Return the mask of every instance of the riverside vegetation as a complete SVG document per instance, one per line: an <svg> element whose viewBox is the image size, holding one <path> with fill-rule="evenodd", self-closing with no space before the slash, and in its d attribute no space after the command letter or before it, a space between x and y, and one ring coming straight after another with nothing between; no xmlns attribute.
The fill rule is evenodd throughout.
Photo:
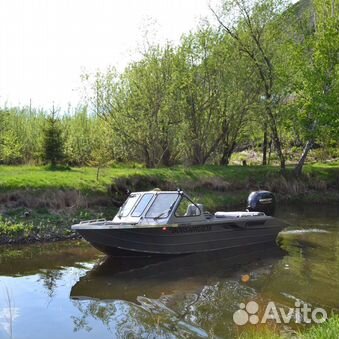
<svg viewBox="0 0 339 339"><path fill-rule="evenodd" d="M175 188L179 186L199 193L209 209L242 204L249 189L267 188L288 197L306 195L308 199L334 200L338 186L337 161L339 154L339 80L339 0L302 0L296 3L280 0L237 1L224 0L217 9L211 9L216 18L216 23L205 23L189 34L183 35L178 46L168 43L163 46L150 43L137 62L131 62L120 74L113 67L95 74L82 74L84 96L78 107L71 107L64 113L54 107L50 110L27 107L1 107L0 112L0 169L2 229L7 238L18 233L26 238L34 231L41 228L39 217L45 224L69 224L71 220L63 221L66 209L68 217L77 219L78 213L89 213L92 206L110 206L105 191L118 196L128 185L135 189L141 188L134 181L147 182L147 189L155 186ZM264 167L239 167L227 166L242 163ZM324 162L324 165L303 166L308 162ZM133 181L121 184L128 177ZM54 211L53 218L49 218L50 210Z"/></svg>
<svg viewBox="0 0 339 339"><path fill-rule="evenodd" d="M93 74L83 74L83 98L78 107L70 107L64 113L54 107L50 110L27 107L3 107L0 111L0 161L4 164L62 164L72 166L97 166L99 176L101 167L111 161L118 163L135 162L144 164L147 168L189 165L219 164L224 166L232 162L233 153L245 150L259 150L262 164L278 164L283 171L288 163L294 162L296 176L300 175L312 149L319 150L323 159L338 158L339 102L339 0L302 0L293 5L291 1L277 0L223 0L219 7L211 9L216 18L215 22L202 24L189 34L183 35L180 43L160 45L149 43L137 61L132 62L120 73L113 68Z"/></svg>
<svg viewBox="0 0 339 339"><path fill-rule="evenodd" d="M257 189L268 189L276 193L280 202L337 203L339 199L339 21L339 0L302 0L296 3L282 0L223 0L218 8L211 8L217 23L202 23L195 31L183 36L179 44L149 44L137 61L131 63L120 73L113 66L105 71L82 75L84 97L80 105L63 112L58 108L12 107L5 106L0 109L0 244L39 241L51 241L75 237L68 226L80 220L103 217L112 218L127 189L141 190L159 187L166 189L182 188L193 194L211 210L244 205L248 192ZM300 334L299 338L333 338L338 334L338 318L334 317L325 324ZM257 331L252 335L244 332L243 338L279 338L274 333Z"/></svg>
<svg viewBox="0 0 339 339"><path fill-rule="evenodd" d="M97 169L88 167L67 169L52 169L41 166L0 166L0 243L41 241L70 238L75 236L70 229L70 225L81 220L106 217L111 219L126 197L127 189L134 191L151 189L158 186L164 189L175 189L179 187L189 192L198 200L204 203L210 211L234 207L244 208L248 193L252 190L267 189L275 193L280 203L287 201L303 203L337 203L339 198L339 163L323 164L316 164L306 165L302 177L295 178L292 167L288 167L283 175L277 166L219 166L211 165L188 167L179 166L170 168L147 169L140 166L130 167L106 167L102 169L99 178L97 178Z"/></svg>

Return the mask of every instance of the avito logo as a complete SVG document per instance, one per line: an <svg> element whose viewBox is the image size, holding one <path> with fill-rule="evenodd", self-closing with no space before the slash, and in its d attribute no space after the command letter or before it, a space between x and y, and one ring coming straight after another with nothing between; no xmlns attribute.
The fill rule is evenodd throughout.
<svg viewBox="0 0 339 339"><path fill-rule="evenodd" d="M304 303L302 304L298 301L295 302L295 308L290 308L287 310L282 307L277 307L274 302L268 302L268 303L263 311L263 315L260 320L258 313L259 313L259 304L254 301L250 301L246 304L241 302L238 310L234 312L233 317L234 323L240 326L250 323L254 325L259 323L266 323L268 319L274 321L277 323L282 323L286 324L290 323L293 318L296 323L322 323L327 320L327 312L322 308L318 308L312 309L308 304Z"/></svg>

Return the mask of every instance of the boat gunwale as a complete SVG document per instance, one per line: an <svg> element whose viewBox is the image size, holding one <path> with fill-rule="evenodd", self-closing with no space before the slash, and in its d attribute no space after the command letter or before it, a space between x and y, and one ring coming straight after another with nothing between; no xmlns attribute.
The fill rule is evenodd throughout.
<svg viewBox="0 0 339 339"><path fill-rule="evenodd" d="M163 227L169 228L190 227L207 225L206 226L220 225L227 224L239 224L239 228L243 228L240 224L247 222L256 221L263 221L263 224L269 221L276 221L283 225L284 223L283 221L274 217L264 215L264 216L247 217L231 218L219 218L207 219L202 221L198 221L193 223L178 223L174 224L162 223L155 224L141 223L136 224L128 223L115 223L111 221L89 222L90 223L83 222L78 224L72 225L72 230L91 229L103 229L144 229L165 228Z"/></svg>

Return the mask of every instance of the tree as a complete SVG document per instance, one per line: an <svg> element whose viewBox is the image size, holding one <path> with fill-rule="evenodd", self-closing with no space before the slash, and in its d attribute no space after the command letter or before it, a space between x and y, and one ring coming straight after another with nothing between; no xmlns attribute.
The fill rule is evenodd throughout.
<svg viewBox="0 0 339 339"><path fill-rule="evenodd" d="M273 142L280 161L281 170L285 170L285 157L283 153L281 140L278 127L278 116L275 109L279 101L279 95L275 92L277 79L276 64L276 44L279 43L279 34L277 34L281 27L277 26L279 22L278 18L286 8L282 0L262 0L253 2L249 0L226 0L224 3L224 12L229 15L218 15L213 11L220 25L233 40L238 51L247 58L249 62L256 71L258 78L263 100L264 110L264 120L270 128Z"/></svg>
<svg viewBox="0 0 339 339"><path fill-rule="evenodd" d="M187 157L192 164L203 164L210 160L216 160L226 166L235 147L239 136L246 121L246 117L253 99L256 95L251 82L251 73L233 47L233 42L228 36L214 31L208 26L195 33L184 37L178 52L180 61L178 86L180 90L180 110L183 116L183 122L182 126L184 131L182 140Z"/></svg>
<svg viewBox="0 0 339 339"><path fill-rule="evenodd" d="M136 136L147 167L153 167L161 165L165 166L169 166L173 164L177 161L179 136L178 131L181 120L180 111L179 113L177 98L179 90L175 85L177 56L174 48L168 45L163 48L157 47L152 47L144 56L142 61L131 65L125 73L123 78L128 88L129 94L126 98L126 113L128 119L136 128L133 134L136 139Z"/></svg>
<svg viewBox="0 0 339 339"><path fill-rule="evenodd" d="M2 137L0 143L0 160L5 163L8 164L16 164L20 163L20 160L22 160L22 152L23 146L19 141L14 131L12 130L7 130L2 133Z"/></svg>
<svg viewBox="0 0 339 339"><path fill-rule="evenodd" d="M146 53L141 61L130 64L122 75L118 75L113 68L102 74L98 73L94 82L91 100L97 114L107 122L118 137L121 144L128 150L130 159L134 157L139 161L143 161L148 168L163 165L168 166L175 163L177 155L176 150L177 138L176 128L180 122L177 112L175 94L178 90L173 84L175 61L176 56L172 47L168 45L164 48L153 47Z"/></svg>
<svg viewBox="0 0 339 339"><path fill-rule="evenodd" d="M17 164L23 162L23 142L19 139L19 135L15 127L15 121L13 118L14 115L12 111L8 110L3 110L5 111L0 111L0 161L6 164Z"/></svg>
<svg viewBox="0 0 339 339"><path fill-rule="evenodd" d="M306 140L302 154L295 168L295 172L296 176L300 176L307 157L315 142L323 139L323 135L336 135L339 127L339 116L338 112L339 102L339 0L314 0L310 13L306 13L306 20L303 21L304 25L300 34L300 39L294 41L293 46L292 62L294 66L295 96L295 105L298 109L297 117L304 139Z"/></svg>
<svg viewBox="0 0 339 339"><path fill-rule="evenodd" d="M65 161L64 154L64 141L62 137L62 133L61 129L59 125L60 124L59 120L56 115L56 111L53 106L51 113L46 119L47 126L44 130L43 149L43 157L46 162L51 164L52 167L56 167L57 164L61 164Z"/></svg>

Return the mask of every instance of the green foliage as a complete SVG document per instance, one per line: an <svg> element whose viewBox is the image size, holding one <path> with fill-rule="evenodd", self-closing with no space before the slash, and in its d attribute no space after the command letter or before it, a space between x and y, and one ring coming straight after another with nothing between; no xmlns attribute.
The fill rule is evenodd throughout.
<svg viewBox="0 0 339 339"><path fill-rule="evenodd" d="M18 138L13 130L8 130L2 133L1 148L0 152L1 156L0 160L5 163L10 164L15 164L19 162L22 157L22 152L23 146L18 139Z"/></svg>
<svg viewBox="0 0 339 339"><path fill-rule="evenodd" d="M31 225L25 225L24 223L20 222L13 222L7 219L6 219L0 215L0 238L3 237L11 238L26 237L29 235L33 228L33 226Z"/></svg>
<svg viewBox="0 0 339 339"><path fill-rule="evenodd" d="M6 108L0 112L0 163L11 164L33 163L41 160L42 149L43 129L45 122L45 114L41 111L34 110L28 107L18 108Z"/></svg>
<svg viewBox="0 0 339 339"><path fill-rule="evenodd" d="M105 73L96 75L93 81L91 99L92 107L99 117L105 120L116 136L114 150L117 158L124 160L132 160L143 161L147 167L154 167L160 164L169 165L176 161L177 146L176 130L180 121L180 113L173 98L174 92L178 90L173 81L175 77L175 56L174 51L169 45L162 49L154 46L147 52L142 60L131 64L121 76L117 75L115 70L110 69ZM126 159L126 152L128 152L129 159Z"/></svg>
<svg viewBox="0 0 339 339"><path fill-rule="evenodd" d="M257 98L257 94L253 84L253 77L244 59L240 57L233 47L233 43L228 37L205 27L194 34L183 37L181 46L178 51L181 61L179 72L180 78L179 82L180 92L180 109L184 124L180 127L183 131L182 138L183 147L185 151L184 156L192 164L203 164L210 160L218 161L226 165L244 129L245 123L251 109Z"/></svg>
<svg viewBox="0 0 339 339"><path fill-rule="evenodd" d="M46 162L51 164L52 167L54 167L58 164L62 164L64 160L64 143L62 137L62 132L59 124L59 120L56 117L56 112L53 107L51 115L47 117L47 125L44 131L43 150L43 157Z"/></svg>
<svg viewBox="0 0 339 339"><path fill-rule="evenodd" d="M338 85L339 55L339 1L335 0L323 1L314 0L305 10L301 19L292 21L289 30L289 36L295 36L285 43L286 47L285 53L286 57L282 63L289 71L285 73L290 75L289 80L286 76L284 84L289 83L291 99L289 103L289 118L286 122L298 138L298 143L305 145L306 157L311 147L316 143L326 144L330 138L338 140L339 119L338 110L339 101L338 97L339 89ZM299 162L301 168L303 163Z"/></svg>
<svg viewBox="0 0 339 339"><path fill-rule="evenodd" d="M22 162L23 152L23 141L20 137L16 123L13 119L10 111L5 110L0 112L0 162L10 164L16 164Z"/></svg>
<svg viewBox="0 0 339 339"><path fill-rule="evenodd" d="M339 0L305 0L293 5L287 0L223 0L220 13L215 13L220 23L220 28L206 23L197 28L195 32L183 36L177 47L168 43L164 46L150 45L138 61L130 63L121 74L113 67L93 75L87 73L82 76L87 96L79 107L71 108L57 119L55 115L31 107L5 108L0 111L0 164L40 164L48 162L54 166L59 163L74 166L95 166L99 170L108 165L137 163L150 168L176 165L229 164L234 152L253 149L258 153L260 148L268 150L270 160L279 161L283 169L285 161L303 163L312 147L322 147L321 158L337 153L339 138L339 67Z"/></svg>
<svg viewBox="0 0 339 339"><path fill-rule="evenodd" d="M332 1L313 1L314 7L306 17L307 21L311 22L311 26L309 30L297 31L303 41L302 45L299 41L292 42L293 53L290 54L290 66L293 67L293 77L296 99L294 103L297 109L298 121L306 138L320 139L325 135L332 133L337 137L337 132L339 125L339 120L337 108L339 104L338 97L339 86L338 82L339 52L339 2L334 0Z"/></svg>
<svg viewBox="0 0 339 339"><path fill-rule="evenodd" d="M103 119L114 132L115 145L119 145L121 150L128 150L129 159L143 162L148 167L169 166L179 162L194 164L203 164L209 161L220 161L227 164L244 128L247 116L253 103L257 100L257 95L249 66L233 49L232 40L206 26L194 34L183 37L181 45L177 48L168 45L164 47L153 46L144 55L141 61L130 64L123 74L119 75L113 68L104 73L96 73L93 80L89 75L83 78L91 84L90 100L91 106L98 116Z"/></svg>

